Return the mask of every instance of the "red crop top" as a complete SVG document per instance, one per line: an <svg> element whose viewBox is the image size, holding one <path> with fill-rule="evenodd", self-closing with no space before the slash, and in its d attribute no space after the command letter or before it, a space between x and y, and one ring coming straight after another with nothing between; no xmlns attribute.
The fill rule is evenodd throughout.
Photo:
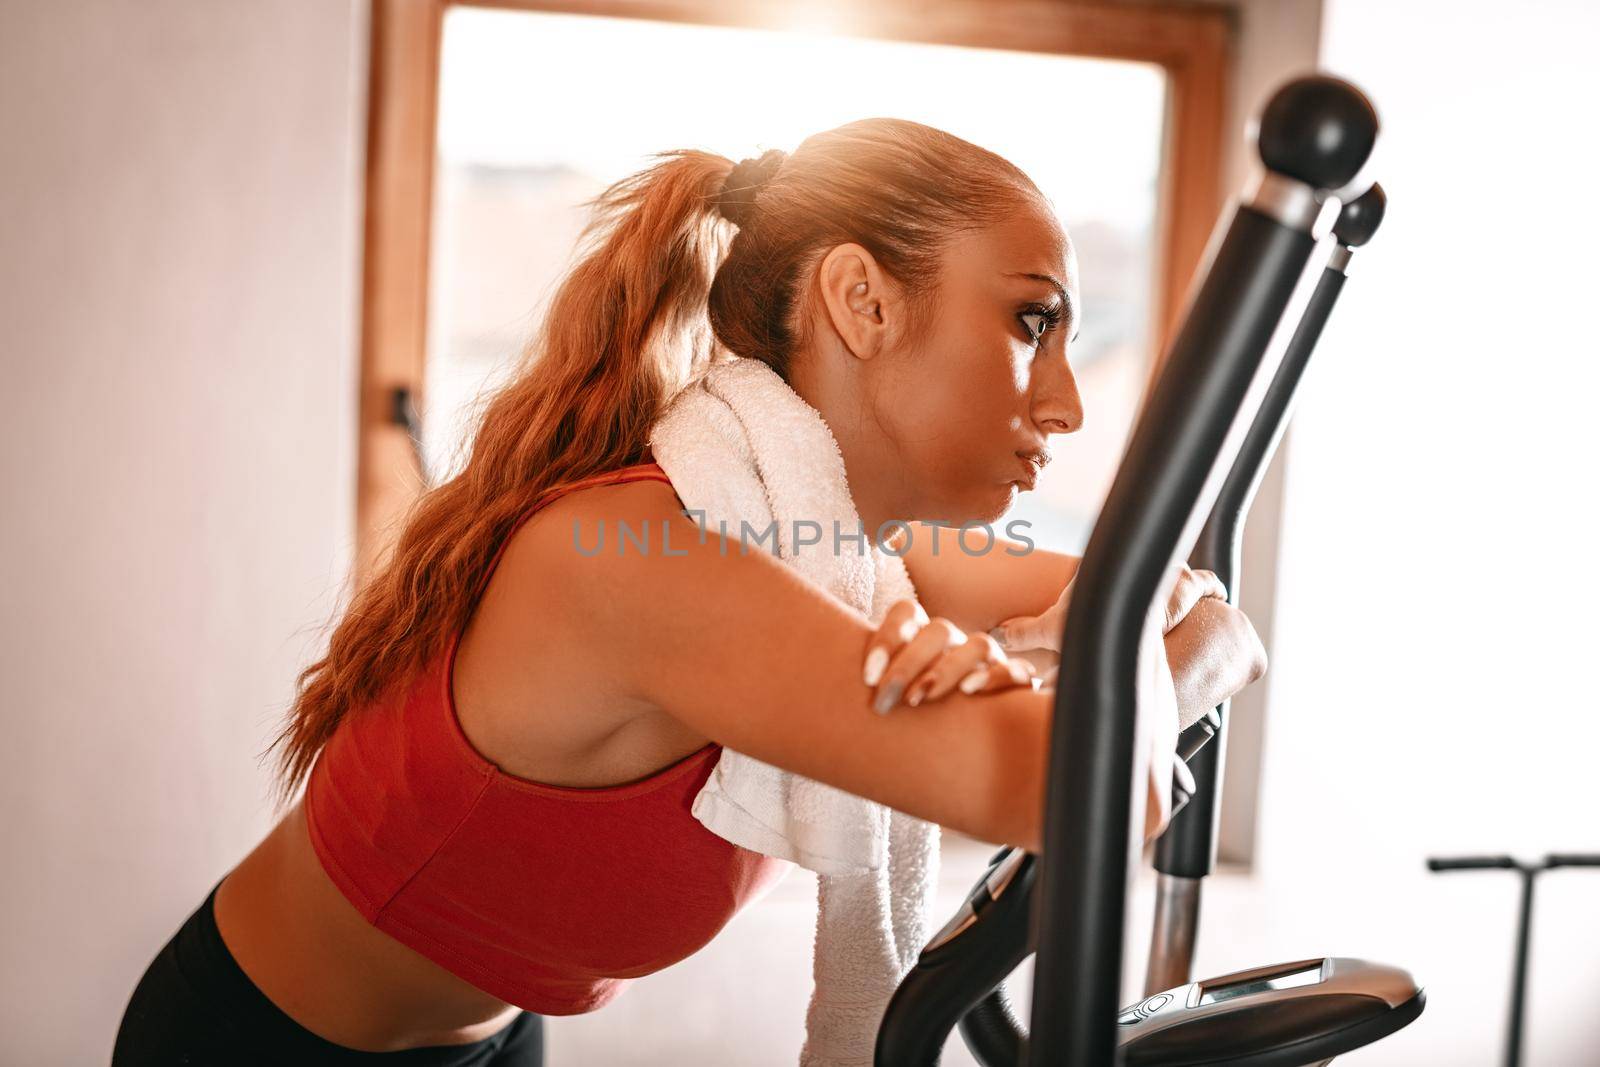
<svg viewBox="0 0 1600 1067"><path fill-rule="evenodd" d="M737 847L703 827L689 809L722 750L715 742L642 780L597 789L541 784L504 772L471 746L456 717L450 686L459 635L403 696L348 714L313 765L304 803L312 845L332 880L371 923L454 974L500 999L543 1015L591 1012L613 999L630 979L660 970L700 949L747 903L773 885L792 864ZM652 462L584 479L548 496L519 519L512 533L547 501L579 487L668 477ZM507 534L479 588L480 596L511 535Z"/></svg>

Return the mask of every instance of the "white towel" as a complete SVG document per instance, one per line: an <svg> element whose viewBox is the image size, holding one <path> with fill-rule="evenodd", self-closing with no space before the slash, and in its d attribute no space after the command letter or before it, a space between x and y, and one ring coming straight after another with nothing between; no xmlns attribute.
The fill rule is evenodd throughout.
<svg viewBox="0 0 1600 1067"><path fill-rule="evenodd" d="M849 1067L871 1065L878 1025L889 998L927 940L939 861L939 826L726 749L691 807L696 818L721 837L757 852L789 860L818 873L818 913L813 962L814 985L800 1061L803 1067ZM772 538L758 545L754 540L775 524L777 556L876 624L894 601L916 596L901 558L879 550L862 532L838 445L824 418L767 365L751 358L713 364L705 376L676 395L652 430L651 450L684 504L709 533L724 530L736 545L742 534L751 551L774 551ZM893 714L916 714L902 707Z"/></svg>

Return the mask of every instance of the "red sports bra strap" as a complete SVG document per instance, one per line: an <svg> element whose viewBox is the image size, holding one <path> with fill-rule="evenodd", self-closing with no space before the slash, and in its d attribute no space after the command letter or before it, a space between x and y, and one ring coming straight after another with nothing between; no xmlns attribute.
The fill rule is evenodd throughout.
<svg viewBox="0 0 1600 1067"><path fill-rule="evenodd" d="M578 489L599 485L621 484L641 480L655 480L671 484L667 474L652 460L648 460L625 467L597 473L575 481L550 487L538 497L532 505L525 509L502 540L479 582L474 598L474 604L481 598L512 537L522 525L541 509L560 497Z"/></svg>

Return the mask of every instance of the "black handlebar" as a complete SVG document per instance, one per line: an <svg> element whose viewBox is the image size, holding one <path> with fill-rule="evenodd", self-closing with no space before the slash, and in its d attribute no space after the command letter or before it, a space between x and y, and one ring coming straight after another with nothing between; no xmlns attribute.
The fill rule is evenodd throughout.
<svg viewBox="0 0 1600 1067"><path fill-rule="evenodd" d="M1527 873L1565 867L1600 867L1600 854L1574 854L1557 853L1546 855L1541 862L1523 863L1509 855L1430 858L1426 861L1429 870L1435 872L1493 869L1512 869Z"/></svg>
<svg viewBox="0 0 1600 1067"><path fill-rule="evenodd" d="M1146 617L1163 575L1224 490L1235 453L1247 446L1268 453L1281 427L1281 417L1258 439L1236 433L1247 398L1317 241L1311 232L1326 192L1352 183L1376 140L1377 117L1361 92L1337 78L1300 78L1279 89L1261 116L1259 146L1267 172L1251 204L1240 206L1212 256L1136 425L1084 555L1062 641L1052 729L1043 857L1021 855L1029 883L990 903L981 885L970 900L970 930L936 938L895 993L880 1029L875 1062L896 1067L936 1063L949 1028L976 1004L982 1007L962 1026L990 1062L1058 1067L1104 1067L1114 1061L1129 851L1138 651ZM1033 948L1036 952L1031 1036L1025 1042L998 984ZM1241 514L1260 476L1257 469L1229 489L1229 508ZM1018 902L1031 902L1031 938L1018 913ZM1213 540L1229 540L1220 519Z"/></svg>
<svg viewBox="0 0 1600 1067"><path fill-rule="evenodd" d="M1332 230L1340 247L1321 275L1264 396L1189 558L1190 566L1215 572L1229 592L1230 603L1238 605L1244 522L1267 467L1284 434L1303 375L1346 280L1345 265L1350 249L1369 242L1382 220L1387 196L1375 182L1365 193L1343 205ZM1178 747L1193 776L1195 788L1187 797L1174 790L1173 819L1157 843L1153 865L1161 873L1196 879L1208 875L1214 867L1228 706L1226 702L1186 731Z"/></svg>
<svg viewBox="0 0 1600 1067"><path fill-rule="evenodd" d="M1364 164L1377 135L1377 115L1356 87L1332 77L1299 78L1275 94L1260 120L1260 145L1269 180L1252 204L1238 208L1167 355L1165 369L1143 410L1084 554L1063 636L1050 759L1044 847L1034 912L1037 936L1032 1025L1026 1061L1032 1067L1104 1067L1114 1061L1129 848L1138 651L1144 618L1195 517L1211 510L1205 495L1215 469L1232 461L1223 448L1315 244L1311 229L1322 193L1349 184Z"/></svg>
<svg viewBox="0 0 1600 1067"><path fill-rule="evenodd" d="M1522 1034L1524 1021L1535 884L1540 875L1551 869L1567 867L1600 867L1600 854L1555 853L1546 855L1541 861L1522 862L1509 855L1501 855L1431 858L1426 861L1428 869L1435 872L1451 872L1469 870L1513 870L1518 872L1521 885L1518 924L1503 1063L1508 1067L1518 1067L1522 1061Z"/></svg>

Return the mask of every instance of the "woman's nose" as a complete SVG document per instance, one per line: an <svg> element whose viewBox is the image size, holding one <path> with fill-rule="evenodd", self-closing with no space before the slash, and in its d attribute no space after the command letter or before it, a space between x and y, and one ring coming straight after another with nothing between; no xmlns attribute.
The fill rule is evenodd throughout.
<svg viewBox="0 0 1600 1067"><path fill-rule="evenodd" d="M1064 384L1041 395L1036 402L1034 413L1036 422L1046 434L1070 434L1082 428L1084 416L1083 406L1074 380L1069 375Z"/></svg>
<svg viewBox="0 0 1600 1067"><path fill-rule="evenodd" d="M1066 345L1062 345L1047 358L1043 354L1034 362L1031 386L1031 416L1035 424L1046 434L1070 434L1081 428L1084 420L1084 410L1075 375L1067 358Z"/></svg>

